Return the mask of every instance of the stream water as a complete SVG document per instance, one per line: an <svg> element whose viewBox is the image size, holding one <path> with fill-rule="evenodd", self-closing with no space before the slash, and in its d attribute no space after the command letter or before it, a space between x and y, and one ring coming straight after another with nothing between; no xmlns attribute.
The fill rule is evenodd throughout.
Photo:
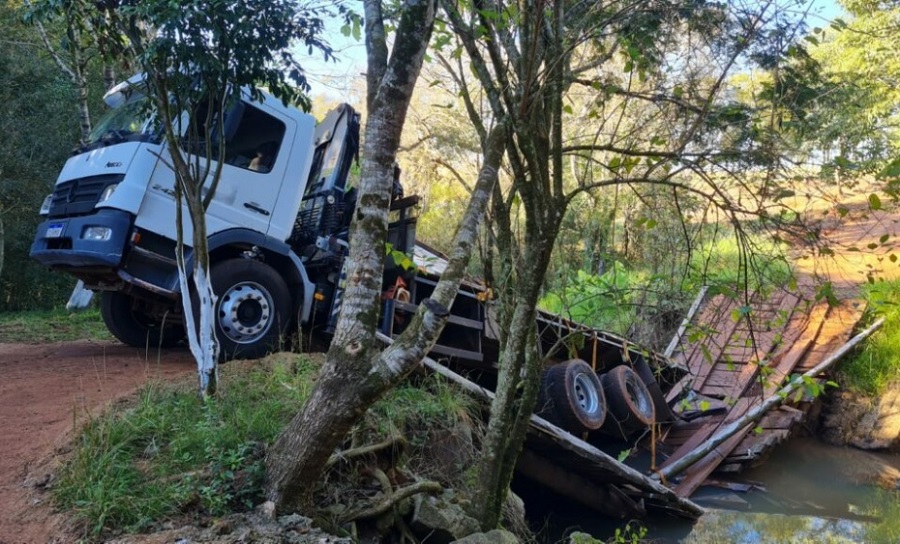
<svg viewBox="0 0 900 544"><path fill-rule="evenodd" d="M875 480L896 484L900 475L900 456L868 453L853 449L831 447L812 438L795 438L778 447L761 467L745 472L732 481L753 485L749 490L736 492L720 487L703 487L692 498L710 511L694 524L665 516L656 516L642 522L646 530L642 542L697 544L807 544L858 543L885 544L900 543L900 492L871 485ZM636 523L630 525L634 532L625 531L626 523L599 519L594 513L573 505L560 509L558 503L546 510L541 541L551 543L560 541L570 531L579 530L605 541L614 537L617 528L623 536L639 535Z"/></svg>

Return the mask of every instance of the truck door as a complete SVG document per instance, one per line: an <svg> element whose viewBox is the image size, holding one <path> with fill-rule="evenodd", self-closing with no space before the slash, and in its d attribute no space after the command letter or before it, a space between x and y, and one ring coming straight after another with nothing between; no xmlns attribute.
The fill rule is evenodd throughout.
<svg viewBox="0 0 900 544"><path fill-rule="evenodd" d="M291 150L287 142L292 142L296 128L291 120L281 118L267 111L264 104L243 104L240 122L227 142L225 160L216 192L207 212L208 235L234 228L245 228L264 234L268 233L277 197L284 179ZM174 198L175 175L161 160L151 178L147 194L136 222L137 226L159 233L171 239L175 239ZM190 240L191 230L188 222L185 227L185 239ZM210 160L209 168L214 170L216 162ZM211 177L207 180L206 189L211 185ZM201 166L207 161L201 158Z"/></svg>

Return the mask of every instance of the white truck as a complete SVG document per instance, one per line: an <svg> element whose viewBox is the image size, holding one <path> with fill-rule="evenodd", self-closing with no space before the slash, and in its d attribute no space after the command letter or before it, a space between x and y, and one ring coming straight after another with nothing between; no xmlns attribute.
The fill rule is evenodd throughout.
<svg viewBox="0 0 900 544"><path fill-rule="evenodd" d="M212 285L220 300L215 323L225 357L257 357L276 346L296 324L315 322L329 325L338 302L340 270L348 250L347 235L356 190L347 186L348 174L359 147L359 115L347 104L334 109L317 126L314 118L266 94L261 102L242 100L228 112L225 129L226 153L221 178L207 214ZM75 150L59 174L53 193L46 198L39 213L46 218L39 226L30 252L33 259L81 279L87 288L102 292L101 313L110 332L124 343L137 346L172 346L184 338L181 297L175 259L176 229L173 170L165 164L166 148L160 135L146 116L146 100L131 80L116 87L104 98L114 108L98 123L88 142ZM395 199L390 236L395 251L410 251L414 242L414 197ZM391 279L412 274L388 261ZM185 240L191 240L190 225L186 227Z"/></svg>

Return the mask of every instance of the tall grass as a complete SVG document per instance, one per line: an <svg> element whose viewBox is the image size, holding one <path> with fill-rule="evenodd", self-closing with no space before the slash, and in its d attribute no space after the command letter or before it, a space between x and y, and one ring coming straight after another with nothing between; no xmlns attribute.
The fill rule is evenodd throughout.
<svg viewBox="0 0 900 544"><path fill-rule="evenodd" d="M640 264L628 266L616 260L603 275L592 275L579 270L553 291L544 296L540 303L542 308L587 325L621 334L627 334L637 320L648 320L654 312L665 312L689 303L701 286L710 284L714 292L735 295L745 289L752 291L783 288L792 282L792 272L780 246L760 240L750 240L749 249L741 246L733 236L721 236L703 245L686 257L682 277L663 276L642 268Z"/></svg>
<svg viewBox="0 0 900 544"><path fill-rule="evenodd" d="M871 395L879 395L892 383L900 380L900 279L888 281L879 281L873 284L867 284L863 291L863 296L867 300L869 317L884 316L885 322L882 328L864 342L862 349L841 365L841 373L847 378L844 385Z"/></svg>
<svg viewBox="0 0 900 544"><path fill-rule="evenodd" d="M271 441L308 396L315 367L304 356L290 355L268 363L230 364L223 367L224 394L219 398L204 402L198 399L193 386L151 385L142 390L134 406L90 420L76 440L70 460L62 470L54 493L58 506L71 512L84 526L86 534L95 536L112 529L138 531L159 520L191 508L215 515L257 503L263 474L262 457L263 445Z"/></svg>

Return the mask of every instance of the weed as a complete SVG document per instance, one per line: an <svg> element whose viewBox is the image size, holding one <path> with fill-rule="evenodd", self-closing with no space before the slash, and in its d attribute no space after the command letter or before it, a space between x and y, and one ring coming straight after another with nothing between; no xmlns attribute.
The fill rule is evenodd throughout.
<svg viewBox="0 0 900 544"><path fill-rule="evenodd" d="M877 316L885 316L885 325L867 340L857 352L841 366L841 373L847 378L844 385L871 395L880 395L900 374L900 280L880 281L866 286L862 292L868 303L868 320Z"/></svg>

